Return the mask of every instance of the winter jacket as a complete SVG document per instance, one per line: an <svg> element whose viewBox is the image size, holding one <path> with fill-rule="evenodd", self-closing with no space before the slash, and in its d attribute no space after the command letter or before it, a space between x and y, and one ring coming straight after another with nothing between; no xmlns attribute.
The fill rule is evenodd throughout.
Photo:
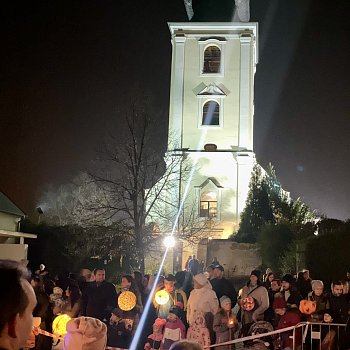
<svg viewBox="0 0 350 350"><path fill-rule="evenodd" d="M255 307L253 311L246 311L242 309L242 323L247 324L253 322L260 321L264 320L264 313L269 307L269 297L266 288L262 285L256 286L254 287L249 284L243 287L241 298L243 299L248 296L251 296L255 301Z"/></svg>
<svg viewBox="0 0 350 350"><path fill-rule="evenodd" d="M190 294L187 305L187 320L190 326L195 321L195 317L197 313L201 313L204 315L207 313L211 313L215 315L219 307L219 303L217 297L210 284L210 282L203 287L199 289L193 289Z"/></svg>
<svg viewBox="0 0 350 350"><path fill-rule="evenodd" d="M166 325L165 323L163 338L161 345L161 350L166 350L170 348L172 344L178 341L182 340L186 338L186 334L185 327L182 321L178 318L177 318L175 322L167 321Z"/></svg>
<svg viewBox="0 0 350 350"><path fill-rule="evenodd" d="M82 301L82 315L96 318L102 321L110 318L111 311L117 306L117 294L114 285L105 281L99 284L95 282L90 282L86 287L83 292Z"/></svg>
<svg viewBox="0 0 350 350"><path fill-rule="evenodd" d="M187 339L195 342L202 345L203 347L211 345L210 336L208 328L206 327L205 320L203 316L204 315L198 315L195 320L189 328L187 334Z"/></svg>
<svg viewBox="0 0 350 350"><path fill-rule="evenodd" d="M215 278L210 281L211 285L216 294L218 299L225 295L229 297L231 299L231 303L234 307L237 301L237 294L235 289L231 282L224 277L220 279Z"/></svg>
<svg viewBox="0 0 350 350"><path fill-rule="evenodd" d="M184 291L180 289L175 289L173 292L169 293L170 299L169 297L169 301L166 304L162 305L158 305L155 300L155 296L154 294L153 301L154 306L157 310L157 313L159 318L166 319L172 306L176 305L177 301L183 303L184 307L184 311L186 310L187 306L187 297Z"/></svg>
<svg viewBox="0 0 350 350"><path fill-rule="evenodd" d="M221 309L214 317L213 329L216 334L216 344L217 344L229 341L234 339L234 333L237 329L237 324L232 328L227 327L228 321L228 319L232 317L233 318L234 316L231 311L227 316ZM215 348L217 349L224 350L228 350L232 348L232 345L225 345L227 346L222 346Z"/></svg>
<svg viewBox="0 0 350 350"><path fill-rule="evenodd" d="M323 322L324 316L325 313L329 313L330 304L329 303L328 297L324 294L320 295L322 296L317 296L313 293L315 292L310 292L307 297L307 300L315 301L316 303L316 310L313 314L309 315L308 319L307 320L311 322Z"/></svg>
<svg viewBox="0 0 350 350"><path fill-rule="evenodd" d="M349 303L348 303L346 295L335 296L331 293L329 297L330 306L330 310L329 314L332 316L333 322L334 323L347 323L348 317L349 319Z"/></svg>
<svg viewBox="0 0 350 350"><path fill-rule="evenodd" d="M277 329L281 329L296 325L301 322L300 312L296 309L291 309L286 312L280 319L278 324ZM289 348L293 349L293 331L294 330L282 333L281 334L281 349ZM302 344L302 330L303 329L299 328L295 330L295 346L294 348L296 348Z"/></svg>

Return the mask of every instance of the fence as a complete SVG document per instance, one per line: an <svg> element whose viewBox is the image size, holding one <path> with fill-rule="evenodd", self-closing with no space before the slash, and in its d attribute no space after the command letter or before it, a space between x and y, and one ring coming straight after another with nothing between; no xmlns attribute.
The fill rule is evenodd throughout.
<svg viewBox="0 0 350 350"><path fill-rule="evenodd" d="M236 344L236 350L241 346L243 347L243 343L250 342L253 344L257 342L264 343L266 342L266 338L270 338L273 344L270 344L270 348L274 348L276 350L281 349L281 343L287 339L290 339L291 346L287 348L295 350L340 350L340 347L345 336L345 330L346 324L326 323L320 323L302 322L297 325L265 333L239 338L220 344L214 344L209 347L206 347L207 349L216 347Z"/></svg>
<svg viewBox="0 0 350 350"><path fill-rule="evenodd" d="M235 345L236 350L243 346L243 343L250 342L253 344L258 342L262 343L266 343L266 338L270 338L272 343L270 347L279 350L282 340L290 339L292 346L288 347L293 350L340 350L345 333L346 324L326 323L318 323L304 322L297 325L265 333L239 338L226 342L218 344L213 344L205 349L236 344ZM106 350L128 350L112 347L107 347ZM43 331L39 333L49 336L54 336L46 332ZM54 349L61 349L60 346Z"/></svg>

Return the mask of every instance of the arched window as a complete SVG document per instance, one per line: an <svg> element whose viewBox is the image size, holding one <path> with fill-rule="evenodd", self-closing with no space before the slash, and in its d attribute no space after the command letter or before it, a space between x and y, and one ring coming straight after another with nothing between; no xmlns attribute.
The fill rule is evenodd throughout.
<svg viewBox="0 0 350 350"><path fill-rule="evenodd" d="M220 73L220 67L221 53L220 49L216 46L210 46L206 48L204 52L204 56L203 73Z"/></svg>
<svg viewBox="0 0 350 350"><path fill-rule="evenodd" d="M208 101L203 105L202 124L203 125L207 125L218 126L220 125L219 120L220 107L218 103L215 101L210 100L212 101Z"/></svg>
<svg viewBox="0 0 350 350"><path fill-rule="evenodd" d="M211 218L215 218L217 215L217 202L218 204L217 197L217 193L215 192L203 192L200 197L200 217Z"/></svg>

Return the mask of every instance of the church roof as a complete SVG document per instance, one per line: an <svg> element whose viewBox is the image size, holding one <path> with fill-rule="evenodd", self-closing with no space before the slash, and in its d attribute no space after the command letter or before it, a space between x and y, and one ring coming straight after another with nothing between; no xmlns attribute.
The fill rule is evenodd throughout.
<svg viewBox="0 0 350 350"><path fill-rule="evenodd" d="M25 214L8 198L4 193L0 192L0 212L2 212L15 215L18 216L25 216Z"/></svg>
<svg viewBox="0 0 350 350"><path fill-rule="evenodd" d="M204 188L209 182L210 181L218 188L223 188L225 187L221 186L219 182L214 177L211 177L207 178L201 185L197 186L194 187L198 188Z"/></svg>

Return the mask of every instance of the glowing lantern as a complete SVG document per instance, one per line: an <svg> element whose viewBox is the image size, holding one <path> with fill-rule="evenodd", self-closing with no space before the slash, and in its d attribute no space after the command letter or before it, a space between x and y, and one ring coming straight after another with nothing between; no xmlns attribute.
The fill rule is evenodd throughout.
<svg viewBox="0 0 350 350"><path fill-rule="evenodd" d="M133 292L129 291L125 291L121 293L118 298L118 304L119 308L123 311L129 311L133 309L136 305L136 300L137 300L136 296Z"/></svg>
<svg viewBox="0 0 350 350"><path fill-rule="evenodd" d="M155 296L155 300L158 305L164 305L169 301L170 297L168 292L163 289L156 292Z"/></svg>
<svg viewBox="0 0 350 350"><path fill-rule="evenodd" d="M315 301L307 300L301 300L299 308L300 312L304 314L309 315L313 314L316 310L316 303Z"/></svg>
<svg viewBox="0 0 350 350"><path fill-rule="evenodd" d="M254 298L250 296L248 296L242 299L242 308L246 311L252 311L254 309L255 305Z"/></svg>
<svg viewBox="0 0 350 350"><path fill-rule="evenodd" d="M66 326L69 320L70 322L71 318L71 317L66 314L61 314L56 317L53 322L52 327L53 334L57 335L58 336L63 336L67 334Z"/></svg>

